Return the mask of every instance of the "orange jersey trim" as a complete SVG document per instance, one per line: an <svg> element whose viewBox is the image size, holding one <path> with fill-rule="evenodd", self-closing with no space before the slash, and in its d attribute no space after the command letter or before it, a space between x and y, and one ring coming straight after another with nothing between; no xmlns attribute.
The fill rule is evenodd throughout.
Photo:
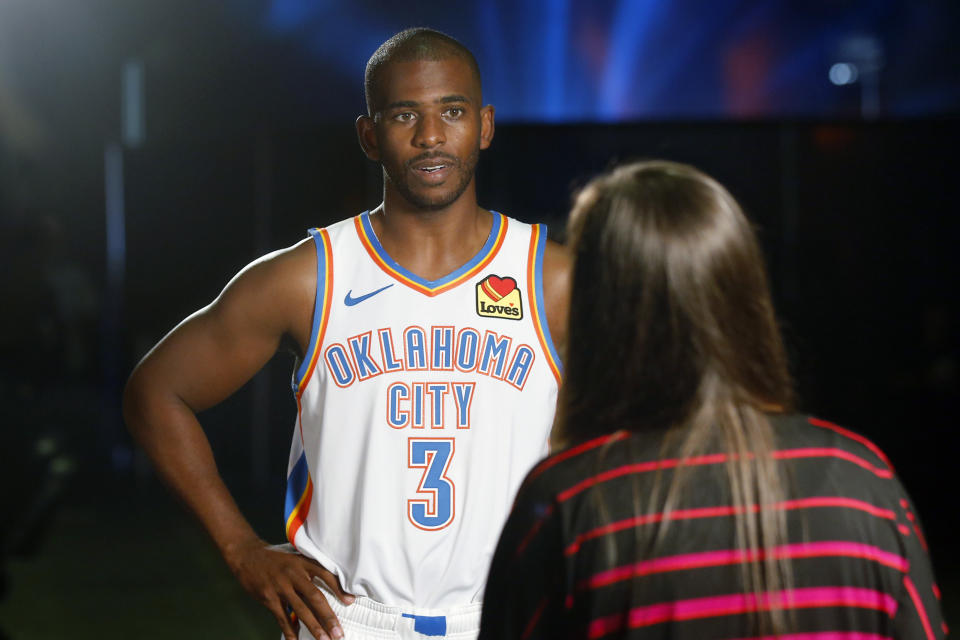
<svg viewBox="0 0 960 640"><path fill-rule="evenodd" d="M539 267L546 241L542 229L542 225L531 225L531 237L528 258L528 271L527 276L528 298L531 302L533 324L543 352L546 356L550 368L559 386L562 378L561 369L553 344L552 340L549 336L549 328L541 314L541 309L545 313L545 304L542 294L542 273Z"/></svg>
<svg viewBox="0 0 960 640"><path fill-rule="evenodd" d="M319 232L324 254L324 261L322 299L316 301L320 319L314 340L311 346L310 362L305 372L297 384L297 400L301 397L315 369L328 322L332 299L333 277L332 249L327 229L321 229ZM317 291L319 296L321 291L319 285Z"/></svg>
<svg viewBox="0 0 960 640"><path fill-rule="evenodd" d="M424 280L418 281L413 274L401 272L397 267L403 268L394 262L392 266L385 258L389 258L374 235L365 228L363 221L364 214L354 218L355 227L360 241L371 258L380 269L401 283L427 296L432 297L449 290L472 278L485 268L499 252L506 234L508 223L507 217L497 212L491 212L495 217L496 235L491 245L489 238L485 246L487 252L483 256L479 253L461 268L451 274L431 283Z"/></svg>

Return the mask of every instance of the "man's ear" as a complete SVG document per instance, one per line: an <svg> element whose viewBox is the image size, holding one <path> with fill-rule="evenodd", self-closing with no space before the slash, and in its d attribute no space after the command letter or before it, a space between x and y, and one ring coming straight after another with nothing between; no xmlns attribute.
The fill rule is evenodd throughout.
<svg viewBox="0 0 960 640"><path fill-rule="evenodd" d="M494 114L495 110L493 105L487 105L481 109L481 124L480 147L481 150L488 148L492 142L495 127L494 122Z"/></svg>
<svg viewBox="0 0 960 640"><path fill-rule="evenodd" d="M376 138L374 119L370 116L364 115L360 115L356 121L356 127L359 143L364 153L370 160L379 162L379 151Z"/></svg>

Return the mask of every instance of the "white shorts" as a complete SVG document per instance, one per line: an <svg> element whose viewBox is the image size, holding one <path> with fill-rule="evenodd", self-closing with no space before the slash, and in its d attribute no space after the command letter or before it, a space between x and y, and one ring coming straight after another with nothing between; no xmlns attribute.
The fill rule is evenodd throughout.
<svg viewBox="0 0 960 640"><path fill-rule="evenodd" d="M358 596L352 605L345 606L334 596L320 580L315 578L314 582L326 597L344 632L344 640L429 640L433 639L475 640L479 632L481 604L477 603L447 611L444 615L424 616L406 612L400 608L385 605L363 596ZM299 640L316 640L302 623L299 632Z"/></svg>

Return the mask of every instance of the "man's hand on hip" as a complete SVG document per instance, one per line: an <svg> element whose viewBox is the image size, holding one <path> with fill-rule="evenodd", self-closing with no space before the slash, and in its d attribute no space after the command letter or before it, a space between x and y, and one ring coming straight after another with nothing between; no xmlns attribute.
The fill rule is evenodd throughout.
<svg viewBox="0 0 960 640"><path fill-rule="evenodd" d="M297 633L294 622L287 616L286 607L291 609L317 640L343 638L343 632L337 619L324 595L313 583L313 578L319 578L334 595L345 605L353 604L355 597L343 591L336 576L315 561L299 554L289 545L269 545L260 539L229 549L225 555L227 563L238 580L247 591L267 607L277 620L286 640L297 640Z"/></svg>

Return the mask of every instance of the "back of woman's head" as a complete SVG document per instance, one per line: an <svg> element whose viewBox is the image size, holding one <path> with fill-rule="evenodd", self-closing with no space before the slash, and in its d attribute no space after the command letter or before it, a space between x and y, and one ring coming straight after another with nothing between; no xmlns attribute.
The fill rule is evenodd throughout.
<svg viewBox="0 0 960 640"><path fill-rule="evenodd" d="M651 160L623 166L590 182L577 197L569 223L569 239L575 258L564 391L561 406L560 441L570 443L607 431L663 428L683 424L727 406L784 407L790 402L790 383L779 333L775 321L763 262L753 230L733 197L715 180L688 165Z"/></svg>
<svg viewBox="0 0 960 640"><path fill-rule="evenodd" d="M663 432L660 455L688 459L708 452L727 454L725 491L735 508L733 531L737 548L764 561L740 564L741 588L756 595L778 591L792 584L790 561L775 556L774 549L787 540L784 510L772 508L786 497L785 487L773 456L774 434L766 413L787 409L791 400L791 386L760 252L752 229L735 200L718 182L691 167L661 160L626 165L590 182L577 198L568 224L574 264L565 379L561 397L555 441L564 446L612 431ZM658 471L652 489L641 494L634 486L634 512L657 516L659 524L652 528L636 528L638 558L656 553L671 527L671 512L683 505L690 490L702 489L681 465L664 488ZM783 610L777 604L757 618L759 634L789 628Z"/></svg>

